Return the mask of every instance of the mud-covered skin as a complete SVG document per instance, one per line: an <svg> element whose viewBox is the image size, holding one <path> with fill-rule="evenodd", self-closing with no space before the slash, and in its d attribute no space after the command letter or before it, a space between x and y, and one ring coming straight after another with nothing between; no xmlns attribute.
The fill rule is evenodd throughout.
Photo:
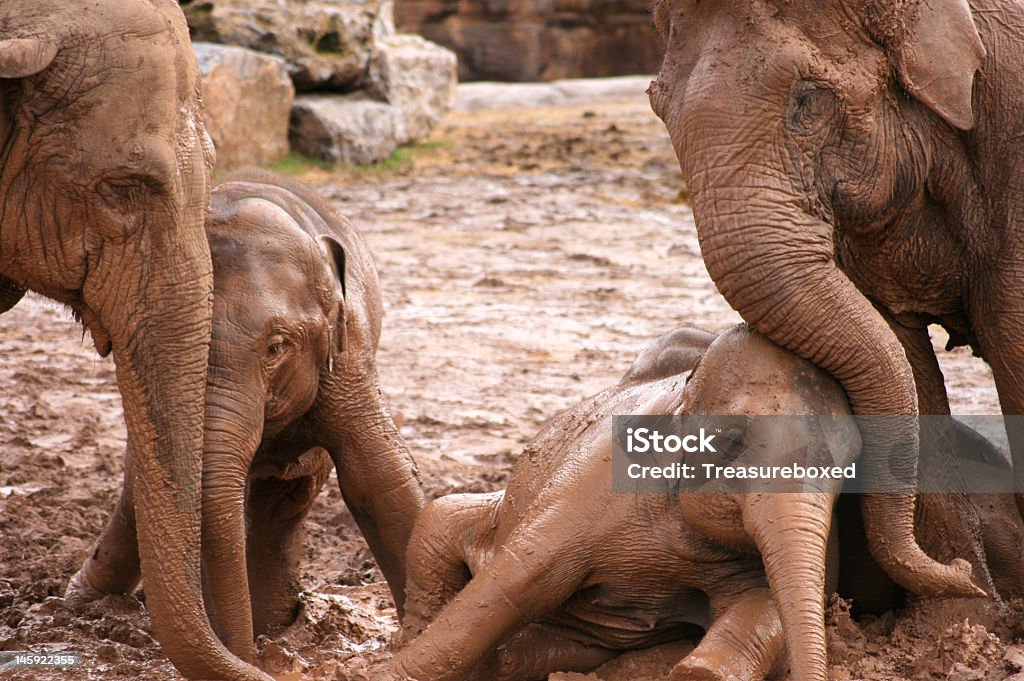
<svg viewBox="0 0 1024 681"><path fill-rule="evenodd" d="M212 278L209 250L203 229L214 156L203 122L198 69L181 9L171 0L4 0L0 5L0 313L12 308L29 289L67 305L89 331L98 353L113 356L128 438L136 454L133 475L137 488L138 541L154 632L165 654L184 675L194 678L268 679L227 652L213 633L203 608L200 580L200 499L204 388L210 339Z"/></svg>
<svg viewBox="0 0 1024 681"><path fill-rule="evenodd" d="M689 372L715 338L715 334L698 329L683 327L672 331L656 339L645 347L621 379L620 386L635 381L651 380Z"/></svg>
<svg viewBox="0 0 1024 681"><path fill-rule="evenodd" d="M253 635L290 622L295 615L302 544L302 521L334 465L342 493L384 573L400 610L404 599L405 551L412 526L424 503L417 470L381 396L375 363L382 313L379 283L369 250L354 226L306 187L262 171L248 170L229 175L214 188L207 228L213 257L215 282L213 335L207 384L206 441L203 471L203 575L211 618L228 649L247 660L255 659ZM121 500L93 554L72 581L81 601L105 593L132 591L139 579L132 508L134 491L129 475Z"/></svg>
<svg viewBox="0 0 1024 681"><path fill-rule="evenodd" d="M1024 201L1020 179L1024 54L1024 8L1001 0L826 0L749 0L727 3L657 0L653 15L667 49L659 75L650 90L652 108L666 123L688 187L705 264L721 293L749 324L773 340L830 372L841 382L857 415L949 414L943 377L930 343L928 324L942 324L949 332L951 345L969 345L991 365L1003 413L1024 415L1024 234L1020 216ZM920 595L934 596L970 590L963 576L943 565L957 555L973 562L975 581L995 595L981 542L980 522L965 495L929 495L920 500L933 523L914 539L914 496L908 491L898 495L866 495L862 501L873 554L895 580ZM949 459L953 436L949 432L921 442L912 418L904 428L886 420L865 421L863 469L868 476L892 462L910 471L915 466L947 490L963 485ZM1024 428L1009 429L1017 489L1024 489Z"/></svg>
<svg viewBox="0 0 1024 681"><path fill-rule="evenodd" d="M410 545L405 648L395 658L395 678L422 681L474 679L533 680L557 670L588 671L625 649L646 647L706 627L708 631L698 648L675 668L672 679L759 679L786 662L785 640L798 641L791 659L794 680L824 681L826 666L823 601L832 504L839 489L815 493L617 494L611 492L611 417L615 414L849 414L845 394L828 375L742 326L720 336L707 350L689 380L679 374L661 378L654 365L663 351L646 353L629 374L649 377L620 384L555 417L520 456L505 493L445 497L429 504L418 521ZM829 433L836 462L853 461L861 441L851 418ZM797 436L806 440L809 454L826 445L822 431L769 434L768 451L788 451ZM696 344L681 348L699 354L707 336L695 336Z"/></svg>
<svg viewBox="0 0 1024 681"><path fill-rule="evenodd" d="M839 548L838 593L852 603L852 610L856 615L871 614L878 615L905 607L907 593L882 570L871 556L866 539L862 515L857 495L843 494L836 504L835 515ZM1020 559L1024 546L1024 524L1012 494L975 494L966 495L973 514L977 515L986 564L990 569L995 591L1005 602L1024 597L1024 562ZM1008 476L1011 471L1011 464L1006 454L998 450L992 442L962 422L953 420L953 437L959 458L978 457L988 465L1004 469ZM933 530L928 510L931 505L921 502L932 495L918 496L918 511L915 520L917 533L924 535ZM999 612L996 608L965 609L962 603L953 611L963 614L970 612L982 622Z"/></svg>

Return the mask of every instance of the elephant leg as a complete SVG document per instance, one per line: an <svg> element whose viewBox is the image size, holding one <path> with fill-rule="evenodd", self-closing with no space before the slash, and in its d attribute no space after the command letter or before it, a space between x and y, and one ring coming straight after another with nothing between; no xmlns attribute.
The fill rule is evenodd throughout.
<svg viewBox="0 0 1024 681"><path fill-rule="evenodd" d="M995 285L982 292L976 305L972 307L972 326L978 337L980 353L992 368L1013 460L1014 491L1019 512L1024 518L1024 304L1020 286L1024 285L1019 275L1012 281L994 274ZM1011 267L1019 269L1019 254L1013 260Z"/></svg>
<svg viewBox="0 0 1024 681"><path fill-rule="evenodd" d="M1021 552L1024 545L1024 525L1017 508L1013 495L1003 494L978 494L970 496L981 517L983 538L986 554L996 587L1002 597L1007 600L1024 597L1024 563L1021 559Z"/></svg>
<svg viewBox="0 0 1024 681"><path fill-rule="evenodd" d="M492 558L477 571L467 585L437 615L424 632L408 644L393 660L399 678L436 681L461 681L506 639L528 624L553 611L575 593L590 569L588 558L593 552L592 536L574 529L572 536L567 536L565 519L578 516L587 517L587 511L597 512L593 509L572 509L555 503L548 506L540 516L522 522L505 543L497 547Z"/></svg>
<svg viewBox="0 0 1024 681"><path fill-rule="evenodd" d="M712 602L713 609L721 611L697 647L673 669L669 677L670 681L760 681L774 672L781 672L786 664L786 645L780 616L768 588L756 588L742 592L738 597L728 600L728 605Z"/></svg>
<svg viewBox="0 0 1024 681"><path fill-rule="evenodd" d="M107 594L118 593L131 593L138 585L141 578L139 551L137 541L133 491L131 455L130 450L125 459L124 479L122 493L110 518L92 553L71 579L65 593L65 601L72 608L80 607Z"/></svg>
<svg viewBox="0 0 1024 681"><path fill-rule="evenodd" d="M990 595L998 598L985 557L980 522L977 512L968 495L958 466L956 452L956 436L950 420L926 417L949 416L950 410L943 375L934 352L927 326L909 327L887 317L891 328L903 346L912 369L918 393L919 412L922 416L919 481L926 493L918 494L915 528L921 546L935 559L947 563L956 558L966 559L973 567L973 580ZM948 493L934 493L935 490L948 490Z"/></svg>
<svg viewBox="0 0 1024 681"><path fill-rule="evenodd" d="M408 567L406 582L406 609L403 624L403 638L409 642L427 627L438 612L462 590L471 578L468 544L486 545L491 540L492 522L504 492L489 494L454 494L437 499L426 506L416 523L410 540L407 557Z"/></svg>
<svg viewBox="0 0 1024 681"><path fill-rule="evenodd" d="M304 520L330 474L330 464L322 450L315 450L320 463L310 474L288 479L274 477L250 480L246 513L248 533L246 546L249 586L252 596L252 616L255 635L263 634L274 628L286 626L293 622L297 613L300 584L300 563L303 551L304 531Z"/></svg>
<svg viewBox="0 0 1024 681"><path fill-rule="evenodd" d="M588 673L617 656L621 652L598 646L588 645L566 638L550 627L540 624L531 624L507 640L473 669L468 681L545 681L550 674L557 672Z"/></svg>
<svg viewBox="0 0 1024 681"><path fill-rule="evenodd" d="M320 441L330 454L336 468L340 490L348 507L368 544L391 590L400 618L404 614L406 559L406 551L413 526L425 503L418 470L385 404L371 356L368 360L336 361L333 372L321 379L320 397L309 414L311 424Z"/></svg>

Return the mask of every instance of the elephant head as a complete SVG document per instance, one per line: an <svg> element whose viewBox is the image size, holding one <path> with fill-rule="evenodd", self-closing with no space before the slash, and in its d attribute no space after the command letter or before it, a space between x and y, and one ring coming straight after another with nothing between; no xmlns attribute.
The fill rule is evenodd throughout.
<svg viewBox="0 0 1024 681"><path fill-rule="evenodd" d="M936 215L941 198L929 180L930 144L957 144L957 131L972 127L972 81L985 53L966 0L885 3L871 0L700 2L696 0L657 0L653 14L667 48L659 76L649 90L653 109L665 121L690 192L701 248L708 272L729 303L758 331L837 377L860 421L864 447L862 466L869 485L879 490L887 478L901 480L886 494L865 494L862 503L873 556L898 583L922 595L978 595L965 561L942 565L923 553L912 532L918 447L917 398L913 373L900 343L878 311L836 263L845 235L880 229L910 213Z"/></svg>
<svg viewBox="0 0 1024 681"><path fill-rule="evenodd" d="M155 634L172 662L187 676L206 678L267 678L229 654L214 636L204 611L200 585L200 486L205 384L211 320L212 272L204 224L214 149L203 127L197 68L184 19L176 3L166 0L7 0L0 5L0 285L0 310L10 306L23 289L32 289L68 305L89 330L100 354L113 353L130 445L134 450L139 547Z"/></svg>
<svg viewBox="0 0 1024 681"><path fill-rule="evenodd" d="M322 373L330 371L345 342L345 249L339 241L330 235L311 236L278 202L250 194L253 184L227 182L214 190L207 227L214 267L214 312L207 394L207 408L203 484L203 539L204 573L209 580L209 598L220 633L230 649L244 658L255 655L249 593L245 580L246 553L244 506L248 477L259 447L302 418L318 398ZM300 453L318 443L292 429L281 440L294 442ZM279 441L267 456L280 456ZM269 195L277 188L263 186ZM305 216L316 215L307 206Z"/></svg>
<svg viewBox="0 0 1024 681"><path fill-rule="evenodd" d="M707 415L718 425L735 424L725 432L715 457L727 457L737 465L809 465L848 466L860 454L861 440L842 389L830 376L742 325L722 334L705 352L684 389L680 413L697 423ZM794 681L826 680L827 658L824 622L827 553L829 546L833 506L843 484L842 479L821 480L798 491L772 491L776 482L756 481L756 489L734 479L724 485L713 479L701 482L699 490L685 488L678 496L687 523L718 542L739 550L756 551L762 556L770 587L783 624Z"/></svg>

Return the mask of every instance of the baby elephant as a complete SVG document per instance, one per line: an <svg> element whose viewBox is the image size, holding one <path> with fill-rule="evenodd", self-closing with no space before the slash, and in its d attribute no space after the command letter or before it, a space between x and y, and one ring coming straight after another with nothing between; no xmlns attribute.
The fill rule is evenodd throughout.
<svg viewBox="0 0 1024 681"><path fill-rule="evenodd" d="M364 240L351 223L308 188L261 171L251 170L230 175L213 189L207 227L215 277L214 324L208 372L202 507L203 578L208 610L217 632L231 651L250 662L255 658L254 634L292 621L296 608L298 565L302 552L302 521L334 465L343 496L382 570L400 611L404 600L405 552L414 521L425 503L417 470L390 416L379 387L375 361L383 309L376 270ZM140 580L133 507L133 474L130 454L123 494L95 550L69 584L67 597L74 604L108 593L132 591Z"/></svg>
<svg viewBox="0 0 1024 681"><path fill-rule="evenodd" d="M861 442L842 388L827 374L741 325L716 338L692 331L660 339L635 364L623 382L556 416L521 454L505 493L451 495L430 503L418 520L409 546L405 632L409 644L395 657L389 677L422 681L544 680L553 670L588 672L617 654L706 631L698 647L673 669L671 680L754 680L784 669L788 658L794 681L825 681L827 669L824 621L825 566L831 531L832 508L842 480L824 483L814 491L779 492L724 490L708 493L615 493L611 489L614 414L687 415L823 415L837 419L739 419L746 432L730 433L729 450L739 459L749 452L803 451L808 462L829 460L846 468L858 457ZM701 357L688 381L684 372Z"/></svg>

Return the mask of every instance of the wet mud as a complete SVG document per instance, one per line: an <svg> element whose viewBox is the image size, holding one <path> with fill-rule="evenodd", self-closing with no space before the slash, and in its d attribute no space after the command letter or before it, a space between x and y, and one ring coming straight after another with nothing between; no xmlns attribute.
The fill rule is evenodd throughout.
<svg viewBox="0 0 1024 681"><path fill-rule="evenodd" d="M630 99L557 107L453 113L411 157L386 170L330 172L310 167L297 176L316 187L363 230L378 262L386 309L378 364L383 385L431 495L503 488L512 460L551 415L618 381L645 342L683 324L720 332L739 320L711 284L701 260L693 223L667 134L640 92ZM0 680L105 679L116 681L178 678L155 644L142 600L133 596L108 597L79 615L66 610L59 595L96 538L119 490L125 435L112 363L98 358L67 311L31 296L0 319L0 650L71 651L84 654L84 667L65 671L0 671ZM387 655L398 627L385 586L332 478L309 518L302 604L295 625L259 642L264 665L281 679L366 680L369 663ZM833 679L1024 680L1019 606L988 628L921 606L863 621L852 620L847 603L834 599L829 619ZM943 353L944 335L933 333L955 413L999 414L988 367L964 349ZM555 674L551 679L661 680L692 644L682 642L622 656L591 675Z"/></svg>

